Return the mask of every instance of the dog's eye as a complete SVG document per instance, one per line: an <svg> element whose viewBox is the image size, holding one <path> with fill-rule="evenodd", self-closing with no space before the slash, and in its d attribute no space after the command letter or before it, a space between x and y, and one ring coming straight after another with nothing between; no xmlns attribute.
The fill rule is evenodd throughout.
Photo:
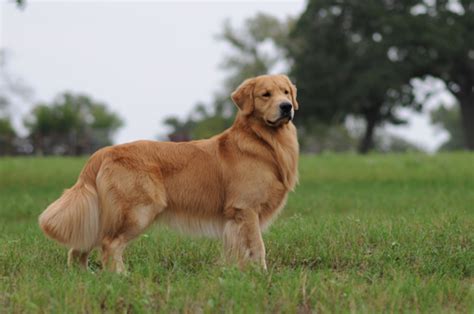
<svg viewBox="0 0 474 314"><path fill-rule="evenodd" d="M270 92L266 92L261 96L266 97L270 97L271 95L271 93Z"/></svg>
<svg viewBox="0 0 474 314"><path fill-rule="evenodd" d="M283 92L287 95L290 93L288 92L290 91L286 90Z"/></svg>

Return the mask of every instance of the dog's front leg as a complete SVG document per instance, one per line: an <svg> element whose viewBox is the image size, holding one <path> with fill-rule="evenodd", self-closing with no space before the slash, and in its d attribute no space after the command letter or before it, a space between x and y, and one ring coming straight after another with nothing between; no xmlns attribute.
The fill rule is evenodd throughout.
<svg viewBox="0 0 474 314"><path fill-rule="evenodd" d="M225 255L228 262L236 262L242 270L249 262L258 263L265 271L267 268L265 258L265 248L261 233L258 214L252 210L233 209L234 216L225 223L223 238Z"/></svg>

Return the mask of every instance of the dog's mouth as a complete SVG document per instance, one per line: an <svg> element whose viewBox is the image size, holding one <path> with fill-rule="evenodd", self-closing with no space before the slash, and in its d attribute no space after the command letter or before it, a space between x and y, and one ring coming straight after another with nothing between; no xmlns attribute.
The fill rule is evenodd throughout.
<svg viewBox="0 0 474 314"><path fill-rule="evenodd" d="M265 120L268 125L274 127L290 122L293 118L293 117L292 113L288 113L279 117L279 118L273 121L267 120Z"/></svg>

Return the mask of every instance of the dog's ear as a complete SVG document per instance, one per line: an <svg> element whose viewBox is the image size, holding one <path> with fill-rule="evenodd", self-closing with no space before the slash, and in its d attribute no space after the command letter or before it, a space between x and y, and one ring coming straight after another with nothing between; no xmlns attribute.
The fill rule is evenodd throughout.
<svg viewBox="0 0 474 314"><path fill-rule="evenodd" d="M290 89L291 96L292 100L292 105L293 103L294 110L298 110L299 106L299 105L296 98L297 98L297 89L296 87L286 75L283 75L286 79L288 82Z"/></svg>
<svg viewBox="0 0 474 314"><path fill-rule="evenodd" d="M233 101L242 112L246 115L251 114L254 109L254 97L255 79L251 78L244 81L231 95Z"/></svg>

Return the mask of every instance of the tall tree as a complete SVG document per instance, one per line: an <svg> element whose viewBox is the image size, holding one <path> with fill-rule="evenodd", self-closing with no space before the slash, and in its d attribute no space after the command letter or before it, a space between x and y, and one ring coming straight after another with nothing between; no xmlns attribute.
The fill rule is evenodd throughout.
<svg viewBox="0 0 474 314"><path fill-rule="evenodd" d="M417 75L431 75L439 78L445 82L448 89L457 99L460 107L461 120L464 137L465 147L470 150L474 150L474 12L474 0L448 0L426 1L419 0L417 6L411 11L417 18L411 29L406 28L404 41L398 46L405 63L411 63L413 67L416 67Z"/></svg>
<svg viewBox="0 0 474 314"><path fill-rule="evenodd" d="M298 86L299 97L303 105L298 120L307 127L320 121L340 124L349 114L361 117L366 121L366 129L359 145L359 151L365 153L374 147L373 137L375 128L384 123L400 124L405 122L396 115L396 109L401 106L412 106L419 109L412 96L412 88L409 81L413 74L410 64L402 62L397 53L396 44L405 34L396 31L411 18L410 10L416 4L415 0L394 1L390 0L372 0L368 1L348 0L333 1L329 0L310 0L305 11L298 20L291 35L293 39L289 48L289 53L294 62L292 73Z"/></svg>
<svg viewBox="0 0 474 314"><path fill-rule="evenodd" d="M124 124L118 115L108 110L105 104L95 101L85 95L77 95L69 93L65 93L58 96L51 104L41 103L35 106L30 114L25 120L25 125L29 131L29 136L33 142L34 149L37 154L57 154L78 155L91 153L101 147L112 144L112 135Z"/></svg>

